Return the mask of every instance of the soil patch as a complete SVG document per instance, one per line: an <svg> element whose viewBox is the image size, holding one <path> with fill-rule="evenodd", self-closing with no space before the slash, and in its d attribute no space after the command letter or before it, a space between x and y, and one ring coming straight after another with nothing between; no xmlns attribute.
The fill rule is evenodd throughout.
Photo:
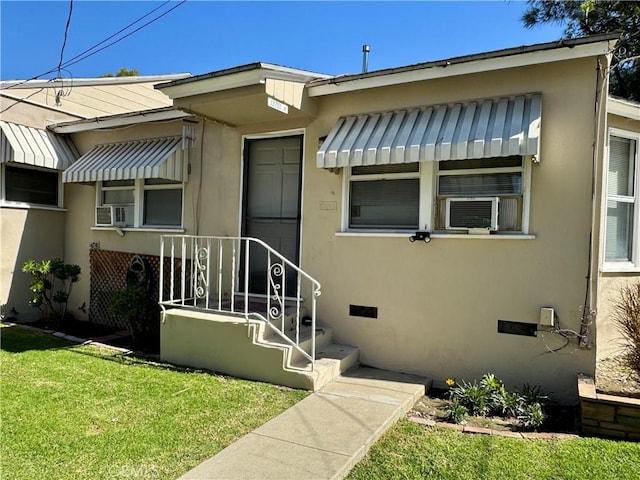
<svg viewBox="0 0 640 480"><path fill-rule="evenodd" d="M605 359L599 361L596 368L596 376L595 383L598 393L621 396L640 398L640 375L628 367L618 358L613 357Z"/></svg>

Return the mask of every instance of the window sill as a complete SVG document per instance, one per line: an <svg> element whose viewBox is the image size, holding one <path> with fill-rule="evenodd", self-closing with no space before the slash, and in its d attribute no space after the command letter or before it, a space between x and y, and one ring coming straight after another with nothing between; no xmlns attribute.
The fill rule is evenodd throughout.
<svg viewBox="0 0 640 480"><path fill-rule="evenodd" d="M614 263L610 263L606 264L601 268L601 272L606 273L640 273L640 267L632 263L628 262L622 262L618 264Z"/></svg>
<svg viewBox="0 0 640 480"><path fill-rule="evenodd" d="M44 210L61 212L65 212L68 210L65 208L55 206L37 205L30 204L26 203L15 203L3 201L0 204L1 208L26 209Z"/></svg>
<svg viewBox="0 0 640 480"><path fill-rule="evenodd" d="M90 230L97 231L114 231L118 230L124 232L141 232L174 233L184 233L187 231L182 228L169 227L165 228L159 227L126 227L122 228L113 226L113 227L92 226Z"/></svg>
<svg viewBox="0 0 640 480"><path fill-rule="evenodd" d="M431 239L451 239L474 240L532 240L537 237L532 234L496 234L490 235L472 234L434 233L430 234ZM408 238L414 234L417 230L407 231L378 231L374 230L362 231L350 230L335 233L335 237L367 237L390 238Z"/></svg>

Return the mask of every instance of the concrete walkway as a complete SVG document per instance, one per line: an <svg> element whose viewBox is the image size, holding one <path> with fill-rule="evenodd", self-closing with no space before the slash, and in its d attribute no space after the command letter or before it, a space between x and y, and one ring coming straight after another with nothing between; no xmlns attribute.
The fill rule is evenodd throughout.
<svg viewBox="0 0 640 480"><path fill-rule="evenodd" d="M414 405L430 386L431 381L423 377L402 374L369 368L359 368L344 374L278 416L247 435L185 474L179 480L194 479L291 480L341 479L362 459L377 439Z"/></svg>

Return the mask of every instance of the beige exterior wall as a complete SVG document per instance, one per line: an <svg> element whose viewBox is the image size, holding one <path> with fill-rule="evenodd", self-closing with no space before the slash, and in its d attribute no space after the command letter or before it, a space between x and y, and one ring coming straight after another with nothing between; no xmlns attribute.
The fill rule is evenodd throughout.
<svg viewBox="0 0 640 480"><path fill-rule="evenodd" d="M575 342L554 354L548 351L562 346L565 340L553 333L529 337L496 333L498 319L537 323L541 306L555 307L561 327L578 331L587 289L592 208L593 143L598 131L593 108L598 88L595 57L429 81L316 98L317 119L285 120L235 129L207 121L204 136L199 129L198 146L191 155L192 172L185 191L185 234L237 235L240 222L243 136L304 131L303 193L301 267L323 284L318 306L319 323L333 327L336 341L357 346L364 365L429 376L440 386L447 377L471 380L491 371L511 385L538 384L560 401L576 401L576 373L594 374L596 349L579 349ZM315 156L320 138L326 136L339 116L528 93L542 93L542 119L540 163L532 165L530 223L529 231L535 239L434 238L430 244L408 242L408 237L340 236L343 187L343 175L316 168ZM66 258L88 270L89 243L98 241L103 249L158 254L160 232L126 232L122 238L113 231L92 230L95 201L95 186L67 185L65 191L68 206ZM77 135L73 137L82 153L97 143L179 134L177 123ZM349 304L378 307L378 319L349 317ZM79 304L88 299L88 281L73 294ZM320 202L335 202L336 210L320 209Z"/></svg>
<svg viewBox="0 0 640 480"><path fill-rule="evenodd" d="M33 208L19 208L1 207L0 212L0 303L3 315L9 316L12 308L19 312L18 321L25 322L37 320L40 316L39 311L28 304L32 294L29 290L30 276L22 272L22 266L25 261L33 259L38 261L64 257L64 242L65 212Z"/></svg>
<svg viewBox="0 0 640 480"><path fill-rule="evenodd" d="M303 267L321 281L324 291L319 303L319 319L333 327L338 341L359 346L362 364L430 376L439 385L448 377L471 380L491 371L511 384L538 383L563 401L576 399L576 373L593 373L595 351L578 349L573 344L555 354L548 351L565 343L555 334L547 333L534 338L496 333L498 319L537 323L541 306L554 306L562 327L579 331L580 307L585 300L591 218L592 143L595 135L593 105L596 92L595 58L418 83L325 98L320 107L321 117L308 128L305 185ZM316 140L326 134L340 115L527 93L542 92L542 119L540 163L532 165L530 227L534 240L459 239L435 238L430 244L410 243L407 238L346 237L334 236L340 229L340 206L342 202L342 176L315 168ZM379 307L377 320L348 316L349 304ZM337 211L320 211L320 201L336 201Z"/></svg>
<svg viewBox="0 0 640 480"><path fill-rule="evenodd" d="M597 358L602 359L617 356L624 350L624 339L616 327L612 317L615 309L615 303L619 298L621 288L640 282L640 271L632 272L621 272L603 271L604 254L601 254L600 263L600 277L598 293L599 302L596 320L597 330ZM610 114L607 119L607 127L633 132L640 132L640 121L625 118ZM602 185L603 191L601 215L601 224L603 227L599 237L604 238L604 227L606 223L606 185L603 181ZM604 252L604 241L603 243L602 250ZM635 242L640 240L636 237ZM606 160L603 165L607 165Z"/></svg>
<svg viewBox="0 0 640 480"><path fill-rule="evenodd" d="M57 110L55 107L47 108L35 105L26 105L16 100L4 96L0 96L0 112L2 112L2 120L8 122L29 126L30 127L43 129L52 124L62 122L78 120L84 117Z"/></svg>

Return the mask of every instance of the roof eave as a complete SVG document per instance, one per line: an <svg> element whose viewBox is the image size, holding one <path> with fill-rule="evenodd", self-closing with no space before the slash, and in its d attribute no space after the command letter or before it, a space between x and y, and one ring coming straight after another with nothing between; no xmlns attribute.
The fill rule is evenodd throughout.
<svg viewBox="0 0 640 480"><path fill-rule="evenodd" d="M607 109L608 113L633 120L640 121L640 104L629 100L609 96L608 101L608 107Z"/></svg>
<svg viewBox="0 0 640 480"><path fill-rule="evenodd" d="M426 63L353 75L334 77L330 79L311 82L308 86L308 93L310 97L320 96L401 84L419 81L463 75L553 62L558 61L610 54L613 46L617 42L618 36L610 34L584 39L579 39L520 47Z"/></svg>
<svg viewBox="0 0 640 480"><path fill-rule="evenodd" d="M155 85L154 88L159 90L171 98L175 99L207 93L211 93L260 84L264 84L266 79L274 79L305 83L313 80L330 78L330 76L266 63L259 62L213 72L188 78Z"/></svg>
<svg viewBox="0 0 640 480"><path fill-rule="evenodd" d="M47 127L50 130L56 133L75 133L93 130L118 127L160 121L178 120L184 118L192 116L180 110L176 110L172 107L163 107L160 108L121 114L98 117L82 120L58 123Z"/></svg>

